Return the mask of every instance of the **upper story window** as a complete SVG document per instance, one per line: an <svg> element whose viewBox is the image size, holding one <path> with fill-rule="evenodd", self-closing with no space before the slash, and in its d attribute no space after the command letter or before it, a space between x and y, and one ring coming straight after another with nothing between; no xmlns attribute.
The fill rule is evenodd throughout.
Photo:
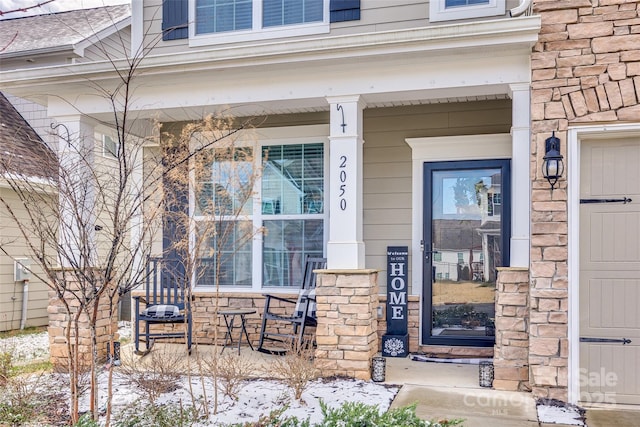
<svg viewBox="0 0 640 427"><path fill-rule="evenodd" d="M323 0L263 0L263 27L269 27L298 24L323 21Z"/></svg>
<svg viewBox="0 0 640 427"><path fill-rule="evenodd" d="M162 37L164 41L185 39L189 37L191 46L245 41L325 33L329 33L329 23L360 20L360 0L162 0Z"/></svg>
<svg viewBox="0 0 640 427"><path fill-rule="evenodd" d="M505 11L505 0L432 0L430 3L430 21L433 22L483 17L504 15Z"/></svg>
<svg viewBox="0 0 640 427"><path fill-rule="evenodd" d="M221 43L238 42L261 39L325 33L329 31L329 0L193 0L191 27L190 45L201 45Z"/></svg>
<svg viewBox="0 0 640 427"><path fill-rule="evenodd" d="M113 138L107 135L103 135L102 144L102 155L106 157L114 158L118 158L118 145L117 141Z"/></svg>
<svg viewBox="0 0 640 427"><path fill-rule="evenodd" d="M196 18L195 22L196 28L196 34L244 30L252 29L252 0L196 0Z"/></svg>

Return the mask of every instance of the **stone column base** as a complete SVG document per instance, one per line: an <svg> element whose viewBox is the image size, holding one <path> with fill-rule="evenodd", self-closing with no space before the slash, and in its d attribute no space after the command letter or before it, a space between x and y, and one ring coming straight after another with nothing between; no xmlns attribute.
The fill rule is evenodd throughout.
<svg viewBox="0 0 640 427"><path fill-rule="evenodd" d="M378 302L377 270L322 270L318 272L318 281L316 290L318 323L316 333L317 350L315 356L315 364L324 376L343 376L366 380L371 379L371 360L378 350L377 321L376 317Z"/></svg>
<svg viewBox="0 0 640 427"><path fill-rule="evenodd" d="M69 352L66 335L69 318L74 318L79 308L79 301L68 290L63 297L69 306L70 314L54 290L49 290L49 303L48 307L49 321L48 331L50 347L50 361L56 369L67 370L68 364ZM106 347L110 337L110 333L114 334L113 339L118 340L118 327L117 320L118 316L117 305L118 300L114 301L114 309L113 316L109 319L109 306L107 297L103 296L98 303L98 315L96 321L97 356L99 361L104 361L107 357ZM89 317L84 312L79 316L78 325L78 367L89 367L91 363L92 351L92 343ZM72 321L70 335L72 343L75 343L75 328ZM71 286L67 277L67 285ZM93 306L89 311L93 312Z"/></svg>
<svg viewBox="0 0 640 427"><path fill-rule="evenodd" d="M497 299L496 297L495 322L496 340L494 350L494 376L493 387L498 390L529 391L529 271L525 268L509 268L503 267L498 269L498 276L496 286Z"/></svg>

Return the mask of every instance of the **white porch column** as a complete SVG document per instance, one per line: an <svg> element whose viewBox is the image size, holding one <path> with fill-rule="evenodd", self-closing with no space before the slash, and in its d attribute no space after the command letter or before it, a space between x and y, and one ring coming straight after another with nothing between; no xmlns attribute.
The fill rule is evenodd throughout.
<svg viewBox="0 0 640 427"><path fill-rule="evenodd" d="M86 116L77 115L73 116L56 117L58 141L59 175L59 207L60 211L59 232L58 238L61 249L59 260L61 267L70 267L74 265L85 267L91 267L96 265L97 258L95 233L96 203L96 190L95 147L94 126Z"/></svg>
<svg viewBox="0 0 640 427"><path fill-rule="evenodd" d="M330 199L329 224L329 240L327 244L327 269L363 269L365 265L365 249L363 239L363 161L362 157L363 149L363 116L364 102L357 96L331 97L327 98L330 105L330 134L329 195Z"/></svg>
<svg viewBox="0 0 640 427"><path fill-rule="evenodd" d="M530 165L530 84L510 84L510 93L512 100L512 127L511 131L512 139L512 197L511 204L512 208L511 219L511 248L510 267L529 267L530 249L530 218L531 196Z"/></svg>

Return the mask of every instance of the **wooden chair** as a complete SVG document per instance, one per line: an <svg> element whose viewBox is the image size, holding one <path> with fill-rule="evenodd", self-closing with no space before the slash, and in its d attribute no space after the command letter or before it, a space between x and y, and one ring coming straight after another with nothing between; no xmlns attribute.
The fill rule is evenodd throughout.
<svg viewBox="0 0 640 427"><path fill-rule="evenodd" d="M257 350L264 353L277 354L283 354L291 347L300 348L303 344L304 333L307 326L317 326L315 311L315 297L316 275L313 270L326 269L326 258L306 257L304 274L297 299L290 299L270 294L265 294L265 303L259 342ZM288 307L286 313L273 312L272 301L276 301ZM267 342L275 342L280 343L281 347L276 349L264 347Z"/></svg>
<svg viewBox="0 0 640 427"><path fill-rule="evenodd" d="M155 341L159 339L186 338L188 351L190 355L192 342L192 320L191 305L187 289L190 285L184 274L184 267L178 260L168 260L160 258L150 258L147 264L145 296L134 296L135 316L135 352L139 355L145 355L149 353ZM170 324L183 325L185 329L181 328L177 331L166 331L164 326ZM140 345L141 340L145 342L145 351L140 351ZM150 329L152 325L157 325L157 330ZM143 330L141 333L142 323L144 323Z"/></svg>

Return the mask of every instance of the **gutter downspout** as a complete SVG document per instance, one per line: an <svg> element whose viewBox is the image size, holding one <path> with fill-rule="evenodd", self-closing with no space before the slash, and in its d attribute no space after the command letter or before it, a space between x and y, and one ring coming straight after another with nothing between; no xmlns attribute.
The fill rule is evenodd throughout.
<svg viewBox="0 0 640 427"><path fill-rule="evenodd" d="M531 16L532 14L532 0L522 0L520 4L516 7L511 9L510 10L509 12L511 17L514 17L519 16L523 14L526 16Z"/></svg>
<svg viewBox="0 0 640 427"><path fill-rule="evenodd" d="M29 280L24 280L23 283L22 309L21 315L20 330L22 330L25 328L27 319L28 295L28 288Z"/></svg>

